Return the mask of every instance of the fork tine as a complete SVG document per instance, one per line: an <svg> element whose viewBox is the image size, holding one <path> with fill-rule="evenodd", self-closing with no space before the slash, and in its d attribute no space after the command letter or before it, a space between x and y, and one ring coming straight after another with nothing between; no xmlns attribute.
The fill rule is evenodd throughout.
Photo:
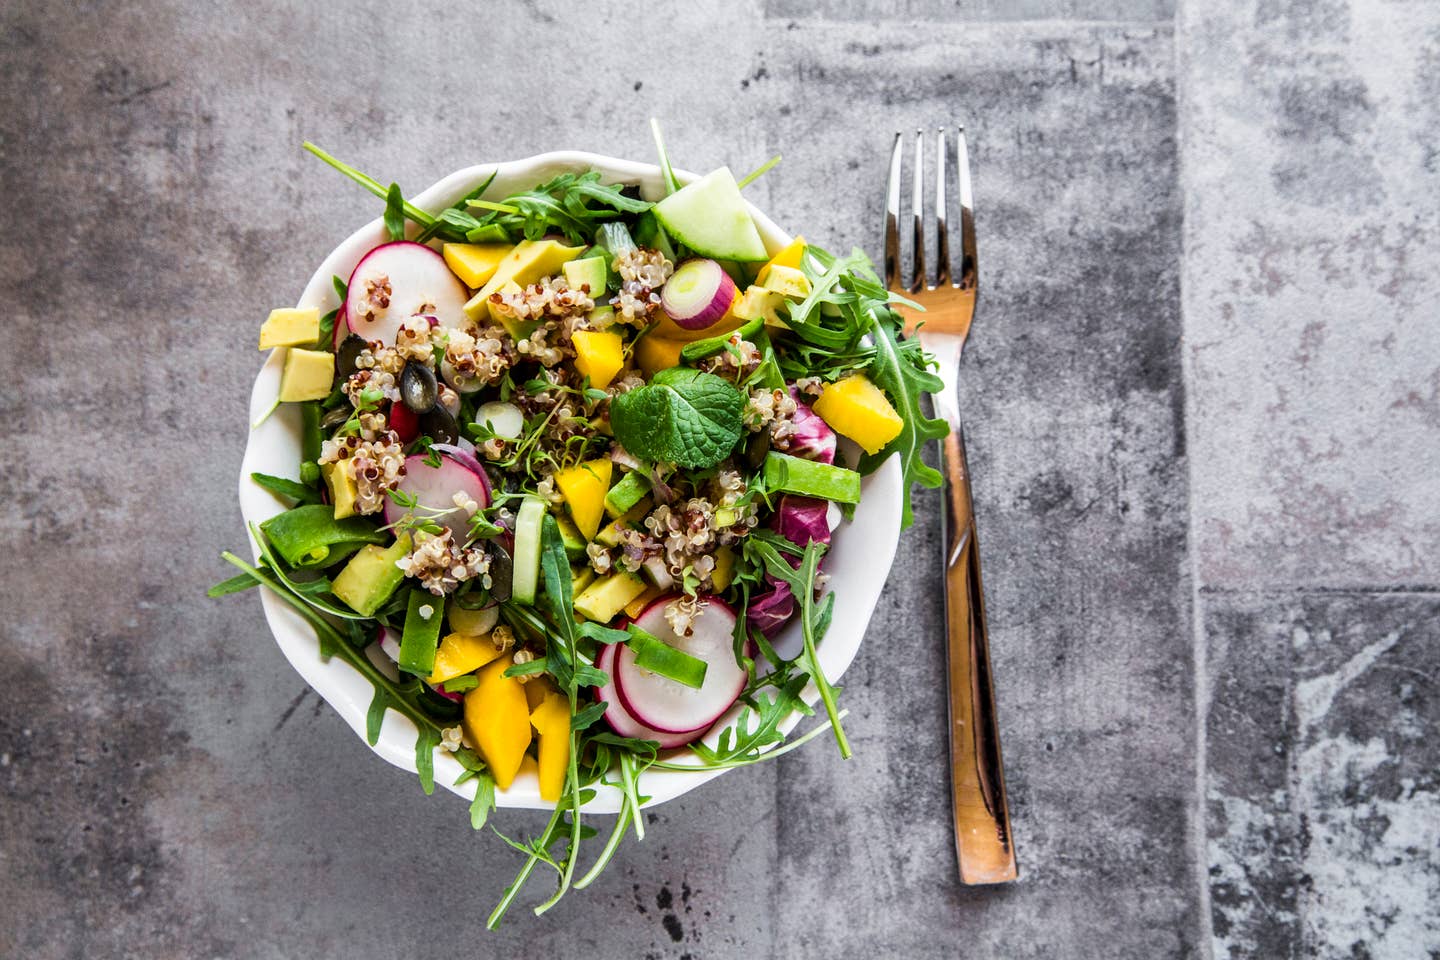
<svg viewBox="0 0 1440 960"><path fill-rule="evenodd" d="M925 267L925 249L923 223L923 130L917 130L915 142L915 162L912 185L913 259L912 278L909 288L911 292L920 292L926 288L927 281Z"/></svg>
<svg viewBox="0 0 1440 960"><path fill-rule="evenodd" d="M884 232L884 274L887 288L893 289L899 286L900 261L900 244L898 234L899 204L902 156L901 134L897 133L893 144L886 200L886 208Z"/></svg>
<svg viewBox="0 0 1440 960"><path fill-rule="evenodd" d="M937 271L936 286L942 288L951 285L951 267L949 253L946 202L947 158L947 147L945 127L937 129L935 212L935 219L937 231Z"/></svg>
<svg viewBox="0 0 1440 960"><path fill-rule="evenodd" d="M973 289L977 286L978 266L974 219L974 211L967 143L963 123L958 126L957 149L957 163L960 222L961 257L959 287Z"/></svg>

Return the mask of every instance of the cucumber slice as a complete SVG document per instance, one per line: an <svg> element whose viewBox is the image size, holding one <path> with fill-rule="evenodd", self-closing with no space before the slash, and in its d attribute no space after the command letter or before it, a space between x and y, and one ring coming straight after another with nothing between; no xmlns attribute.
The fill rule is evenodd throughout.
<svg viewBox="0 0 1440 960"><path fill-rule="evenodd" d="M546 510L546 504L536 497L526 497L517 512L512 563L512 578L511 599L516 602L533 605L539 582L542 525Z"/></svg>
<svg viewBox="0 0 1440 960"><path fill-rule="evenodd" d="M767 260L768 254L729 168L722 167L660 201L652 208L661 225L674 237L699 255L716 259L755 262Z"/></svg>

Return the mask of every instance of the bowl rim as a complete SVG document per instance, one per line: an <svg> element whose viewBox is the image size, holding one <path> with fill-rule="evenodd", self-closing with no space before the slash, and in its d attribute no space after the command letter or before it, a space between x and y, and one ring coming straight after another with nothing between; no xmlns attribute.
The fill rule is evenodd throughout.
<svg viewBox="0 0 1440 960"><path fill-rule="evenodd" d="M832 684L838 681L855 657L894 560L899 536L902 481L898 456L890 458L862 481L862 500L852 518L838 526L826 565L831 578L826 590L836 594L835 616L818 653L821 667ZM509 190L515 181L528 188L562 171L599 170L605 182L638 183L644 196L659 196L661 177L659 166L585 151L552 151L519 160L471 165L451 173L409 200L424 209L441 209L494 173L496 183ZM293 609L266 590L259 591L268 627L285 657L311 688L330 704L362 741L366 741L366 718L373 689L366 678L338 656L322 661L315 631ZM250 478L254 471L295 478L298 472L298 411L283 405L249 433L239 479L239 502L247 526L284 511L284 505ZM330 277L349 274L361 255L387 238L382 217L377 217L351 233L325 257L296 305L328 311L338 305ZM642 776L647 809L686 793L733 768L703 769L694 753L679 753L675 762L698 764L694 771L647 770ZM372 751L396 767L414 773L416 728L407 717L388 709ZM272 350L253 383L250 405L250 424L272 407L278 391L283 349ZM553 803L540 799L535 774L523 770L508 790L495 792L496 806L508 808L553 809ZM453 784L464 768L442 748L434 756L435 783L468 800L475 796L474 783ZM774 253L792 239L761 210L746 201L768 251ZM582 809L590 813L614 813L620 809L620 790L595 783L596 794ZM736 721L739 703L717 721L703 739L713 744L720 731ZM776 639L777 649L798 645L798 626L793 624ZM787 735L803 717L797 710L779 725ZM814 705L819 693L812 681L801 694L807 704ZM682 183L696 178L691 172L674 171ZM252 538L251 554L258 558L259 550Z"/></svg>

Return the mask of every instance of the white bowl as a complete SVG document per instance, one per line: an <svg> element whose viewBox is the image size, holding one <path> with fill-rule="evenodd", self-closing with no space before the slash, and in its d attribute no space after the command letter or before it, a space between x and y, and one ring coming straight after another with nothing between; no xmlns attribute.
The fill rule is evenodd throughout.
<svg viewBox="0 0 1440 960"><path fill-rule="evenodd" d="M892 458L863 482L863 498L852 519L837 528L825 567L836 599L832 623L818 651L823 671L831 681L837 681L854 658L893 561L899 533L901 474L898 458ZM440 210L497 172L488 196L497 197L528 188L566 171L600 170L607 182L638 183L646 198L659 198L662 183L658 167L581 152L554 152L518 161L473 166L452 174L411 200L423 209ZM281 650L300 675L330 704L363 740L372 689L368 681L341 658L321 659L314 630L284 602L261 590L265 616ZM296 408L284 405L250 434L240 476L239 500L246 523L258 523L285 509L277 499L250 479L252 472L297 478L300 446L300 421ZM328 311L337 306L331 276L347 278L362 255L387 238L379 217L338 245L314 274L298 303ZM373 750L391 764L413 772L416 729L409 719L389 710ZM681 795L726 771L698 769L693 772L649 771L640 787L652 806ZM256 379L251 398L251 422L272 405L279 388L281 351L273 351ZM508 790L496 793L499 807L548 808L552 805L540 798L535 775L523 773ZM474 784L452 785L463 769L447 752L437 749L434 766L436 781L469 800L474 794ZM750 208L767 248L774 252L791 239L758 209ZM618 812L620 792L596 783L597 794L584 808L591 813ZM798 626L791 625L776 641L783 654L792 657L800 645ZM720 719L708 738L735 721L738 707ZM780 726L788 732L802 717L796 712ZM699 762L693 755L681 750L677 762ZM818 696L813 684L804 693L812 705ZM809 748L834 750L833 743L823 740ZM681 173L682 182L694 176Z"/></svg>

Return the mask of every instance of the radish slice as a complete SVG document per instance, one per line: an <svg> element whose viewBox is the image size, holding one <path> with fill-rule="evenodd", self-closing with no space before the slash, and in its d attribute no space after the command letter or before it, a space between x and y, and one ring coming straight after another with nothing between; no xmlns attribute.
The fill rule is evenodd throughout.
<svg viewBox="0 0 1440 960"><path fill-rule="evenodd" d="M635 653L625 646L616 653L616 684L622 702L631 714L645 725L667 733L692 733L706 729L728 710L744 689L747 674L734 658L733 641L736 618L732 610L719 597L701 597L691 636L682 637L672 629L665 615L666 605L680 598L678 594L656 599L635 621L636 625L664 642L706 662L707 670L702 687L698 690L635 666Z"/></svg>
<svg viewBox="0 0 1440 960"><path fill-rule="evenodd" d="M437 451L441 453L440 467L434 467L427 463L427 454L415 454L405 459L406 474L399 484L398 490L416 499L415 515L419 518L429 519L451 529L455 542L462 543L468 538L469 514L454 502L455 495L462 492L482 508L490 504L489 484L479 463L456 448L439 449L437 444ZM392 499L387 499L384 509L386 524L397 524L410 512Z"/></svg>
<svg viewBox="0 0 1440 960"><path fill-rule="evenodd" d="M377 641L380 648L392 663L398 663L401 637L393 630L382 625L377 632Z"/></svg>
<svg viewBox="0 0 1440 960"><path fill-rule="evenodd" d="M524 431L524 416L519 407L512 403L501 401L492 401L481 405L476 412L474 422L487 427L498 437L506 439L519 439Z"/></svg>
<svg viewBox="0 0 1440 960"><path fill-rule="evenodd" d="M397 241L374 248L357 265L350 278L345 313L349 329L368 340L378 340L393 346L399 328L412 316L422 314L434 317L440 326L459 328L465 321L463 308L468 296L467 290L449 269L442 256L427 246L409 241Z"/></svg>
<svg viewBox="0 0 1440 960"><path fill-rule="evenodd" d="M607 704L604 718L617 735L624 737L658 741L663 750L682 746L698 738L704 730L678 734L659 731L645 725L635 718L623 704L616 686L613 667L617 645L603 646L595 666L609 675L610 679L608 683L595 689L597 700Z"/></svg>
<svg viewBox="0 0 1440 960"><path fill-rule="evenodd" d="M464 447L456 445L444 444L432 444L432 449L447 457L451 458L476 474L486 486L486 502L481 503L482 507L488 505L490 484L489 477L485 469L473 452L473 446Z"/></svg>
<svg viewBox="0 0 1440 960"><path fill-rule="evenodd" d="M710 327L724 317L738 294L735 283L715 260L696 258L682 262L661 290L662 307L665 313L678 326L687 330L700 330Z"/></svg>

